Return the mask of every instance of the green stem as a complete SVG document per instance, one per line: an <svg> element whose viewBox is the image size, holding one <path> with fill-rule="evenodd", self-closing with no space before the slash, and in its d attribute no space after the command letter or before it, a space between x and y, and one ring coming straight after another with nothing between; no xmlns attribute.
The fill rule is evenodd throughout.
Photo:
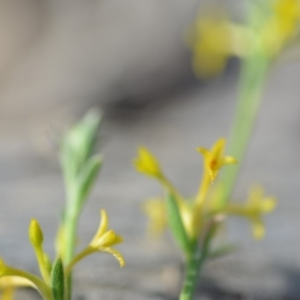
<svg viewBox="0 0 300 300"><path fill-rule="evenodd" d="M77 229L78 225L79 215L78 205L76 205L77 201L73 201L77 199L76 197L72 197L70 192L68 199L66 207L64 226L65 231L64 238L64 262L67 266L73 259L75 250L77 234ZM66 286L66 294L68 295L67 300L71 300L72 282L72 277L70 273L66 281L67 285Z"/></svg>
<svg viewBox="0 0 300 300"><path fill-rule="evenodd" d="M47 268L47 266L45 260L44 253L42 247L37 247L39 248L35 248L36 257L37 259L40 270L40 272L44 280L47 284L50 284L50 274Z"/></svg>
<svg viewBox="0 0 300 300"><path fill-rule="evenodd" d="M229 141L228 152L229 154L237 159L239 163L237 166L233 166L225 169L220 183L223 185L222 203L226 204L231 194L243 159L248 146L250 137L254 127L260 105L261 96L267 73L269 66L269 59L261 52L257 51L243 61L242 72L239 87L240 85L240 90L235 117L233 124L231 137Z"/></svg>
<svg viewBox="0 0 300 300"><path fill-rule="evenodd" d="M210 242L215 232L216 228L216 224L214 222L209 229L203 243L202 247L197 247L197 248L192 256L187 258L186 268L186 272L184 281L182 289L180 295L179 300L192 300L193 295L198 281L198 278L204 263L208 255L210 246Z"/></svg>

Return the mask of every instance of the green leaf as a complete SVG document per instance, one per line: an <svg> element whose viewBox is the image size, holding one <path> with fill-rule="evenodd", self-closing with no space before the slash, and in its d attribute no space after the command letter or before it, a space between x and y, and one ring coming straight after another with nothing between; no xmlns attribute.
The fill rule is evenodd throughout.
<svg viewBox="0 0 300 300"><path fill-rule="evenodd" d="M70 132L68 136L68 140L75 154L77 163L80 168L84 164L91 154L95 144L96 138L96 134L99 127L101 118L99 114L94 110L90 110L83 118Z"/></svg>
<svg viewBox="0 0 300 300"><path fill-rule="evenodd" d="M79 189L78 194L78 204L80 208L84 203L88 196L94 183L97 178L99 172L102 165L103 161L102 157L99 155L95 155L88 160L81 171L78 178L77 184Z"/></svg>
<svg viewBox="0 0 300 300"><path fill-rule="evenodd" d="M64 273L63 264L61 258L58 258L55 262L52 269L51 276L51 287L54 300L63 300L64 298Z"/></svg>
<svg viewBox="0 0 300 300"><path fill-rule="evenodd" d="M82 120L73 126L70 130L64 137L62 141L61 150L61 161L66 180L70 184L75 178L91 155L96 141L96 137L97 131L100 125L101 117L99 113L95 110L91 110L84 116Z"/></svg>
<svg viewBox="0 0 300 300"><path fill-rule="evenodd" d="M192 252L193 249L191 241L189 239L184 227L180 214L176 201L176 200L173 195L169 193L167 196L167 211L169 226L173 235L174 238L182 250L188 255Z"/></svg>

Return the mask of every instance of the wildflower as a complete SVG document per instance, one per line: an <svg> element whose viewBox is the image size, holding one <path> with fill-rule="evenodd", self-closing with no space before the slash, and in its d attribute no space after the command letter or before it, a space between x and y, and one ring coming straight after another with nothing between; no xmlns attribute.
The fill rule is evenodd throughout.
<svg viewBox="0 0 300 300"><path fill-rule="evenodd" d="M300 19L300 4L299 0L277 0L274 6L274 18L276 19L278 27L277 29L278 31L278 35L283 39L287 39L291 37L296 33L298 24Z"/></svg>
<svg viewBox="0 0 300 300"><path fill-rule="evenodd" d="M148 227L149 233L154 235L157 236L161 234L167 226L167 216L166 205L163 199L159 198L153 198L146 200L146 201L143 205L143 210L147 215L149 219L149 223Z"/></svg>
<svg viewBox="0 0 300 300"><path fill-rule="evenodd" d="M203 222L203 217L204 217L202 213L198 208L195 202L191 201L186 201L179 206L179 209L183 225L188 236L192 241L197 239L199 236L202 228Z"/></svg>
<svg viewBox="0 0 300 300"><path fill-rule="evenodd" d="M282 49L290 40L294 38L297 33L299 28L300 14L300 0L276 0L274 4L273 2L270 7L271 16L267 20L262 30L261 37L262 35L263 42L266 47L266 51L271 55L277 55Z"/></svg>
<svg viewBox="0 0 300 300"><path fill-rule="evenodd" d="M91 242L89 246L95 251L100 251L110 253L116 257L116 258L119 262L121 267L123 267L125 263L125 262L122 256L119 252L112 248L111 247L123 241L123 238L115 233L113 230L107 230L108 224L108 219L107 214L105 210L101 210L100 212L101 220L98 230Z"/></svg>
<svg viewBox="0 0 300 300"><path fill-rule="evenodd" d="M261 187L255 187L250 190L248 201L245 205L232 204L228 204L225 210L228 214L232 214L241 216L245 217L249 219L252 225L252 232L255 239L262 239L265 234L265 227L262 219L262 215L273 211L276 206L276 202L275 198L269 196L265 198L263 190Z"/></svg>
<svg viewBox="0 0 300 300"><path fill-rule="evenodd" d="M161 178L162 176L162 172L159 164L155 157L149 152L147 148L143 147L139 147L141 148L138 148L138 157L133 161L134 165L137 170L138 171L147 175L150 176L157 178Z"/></svg>
<svg viewBox="0 0 300 300"><path fill-rule="evenodd" d="M212 214L212 206L208 203L205 204L207 197L207 193L212 182L216 177L219 170L223 165L236 163L236 160L232 157L228 156L224 156L225 140L221 138L213 145L211 150L204 148L198 148L197 150L204 155L204 175L201 182L198 194L196 196L193 200L188 200L184 198L167 178L163 174L155 158L143 147L143 154L139 157L148 157L143 159L140 158L135 161L136 168L146 174L156 174L155 176L166 190L169 195L172 195L175 201L181 218L182 224L188 237L191 241L195 241L200 236L206 214ZM149 218L149 228L151 232L157 235L161 233L164 230L168 223L166 202L161 199L155 198L147 201L144 206L144 210ZM150 167L147 165L154 165L156 170L160 172L150 172ZM142 165L144 168L137 168L137 160L138 162L138 166ZM152 163L144 163L150 161Z"/></svg>
<svg viewBox="0 0 300 300"><path fill-rule="evenodd" d="M212 18L201 18L200 16L195 25L191 37L191 48L193 52L192 65L197 76L204 78L209 78L221 72L225 67L230 52L230 41L231 35L227 20L223 18L222 19Z"/></svg>
<svg viewBox="0 0 300 300"><path fill-rule="evenodd" d="M201 153L203 155L204 159L204 166L206 171L210 176L211 181L214 181L219 171L224 165L237 163L236 159L230 156L224 156L225 140L226 139L220 138L215 143L210 150L201 147L197 148L197 151Z"/></svg>
<svg viewBox="0 0 300 300"><path fill-rule="evenodd" d="M202 78L210 78L222 72L225 68L228 58L231 56L243 57L248 54L249 46L252 35L251 31L241 25L231 22L223 11L216 11L212 14L208 14L208 16L203 17L202 14L198 16L195 23L188 34L187 42L192 51L192 65L196 75Z"/></svg>
<svg viewBox="0 0 300 300"><path fill-rule="evenodd" d="M166 203L164 199L158 198L154 198L147 200L143 206L143 210L147 215L149 219L149 223L148 227L150 233L157 236L161 234L167 228L168 222ZM181 219L185 230L190 239L194 239L198 236L200 229L201 218L198 213L193 202L191 201L180 199L177 203Z"/></svg>
<svg viewBox="0 0 300 300"><path fill-rule="evenodd" d="M114 230L108 230L108 218L107 214L105 210L101 210L100 215L101 221L98 229L92 240L88 246L73 258L73 259L66 268L65 273L67 277L75 264L85 257L93 253L98 252L104 252L112 254L118 261L121 267L125 266L125 261L122 255L116 250L112 246L122 242L123 238L115 233Z"/></svg>

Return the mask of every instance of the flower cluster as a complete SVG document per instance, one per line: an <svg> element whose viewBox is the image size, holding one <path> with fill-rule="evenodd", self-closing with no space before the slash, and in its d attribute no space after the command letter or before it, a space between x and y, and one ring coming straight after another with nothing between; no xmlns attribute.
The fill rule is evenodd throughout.
<svg viewBox="0 0 300 300"><path fill-rule="evenodd" d="M275 209L276 201L273 197L265 197L261 188L256 187L250 190L249 197L245 204L233 204L228 201L221 205L219 199L222 192L221 187L214 183L222 167L226 165L236 164L237 162L233 157L224 155L225 143L225 139L219 138L211 149L201 147L196 150L202 154L204 161L204 167L203 174L198 193L190 200L186 200L165 176L156 158L145 148L140 148L138 157L134 160L134 164L137 170L144 174L155 178L160 182L168 194L170 194L174 197L184 229L189 239L194 242L198 240L206 229L209 223L215 220L224 220L220 216L236 215L244 217L251 220L253 236L257 239L263 238L265 232L262 220L262 215ZM144 208L150 219L150 229L157 233L162 232L165 227L168 223L167 210L167 205L164 197L147 200Z"/></svg>
<svg viewBox="0 0 300 300"><path fill-rule="evenodd" d="M231 20L222 13L216 12L203 16L203 10L192 27L188 35L187 41L193 53L192 60L192 64L196 75L202 78L209 78L221 72L225 68L227 60L230 56L234 56L243 58L258 52L262 55L271 59L275 57L288 45L294 40L297 35L299 30L300 12L300 0L265 0L261 1L250 2L252 6L249 10L251 15L248 19L246 24L240 24Z"/></svg>
<svg viewBox="0 0 300 300"><path fill-rule="evenodd" d="M34 250L41 274L41 277L37 276L33 274L13 267L7 264L0 258L0 288L3 292L2 297L3 300L13 300L14 289L18 287L32 287L38 290L39 292L45 300L55 300L59 298L55 296L56 290L56 285L67 285L67 279L71 271L76 264L85 257L96 252L104 252L112 254L118 261L121 267L123 267L125 263L123 256L116 250L112 247L122 241L122 237L118 235L112 229L108 230L108 217L105 210L100 210L101 220L98 230L88 246L76 255L74 257L70 263L65 264L62 258L58 254L56 259L53 264L43 248L43 233L41 227L36 219L32 219L29 226L29 240ZM61 294L67 293L68 288L64 287ZM57 265L61 265L60 272L56 271L58 270ZM56 274L63 274L59 276Z"/></svg>

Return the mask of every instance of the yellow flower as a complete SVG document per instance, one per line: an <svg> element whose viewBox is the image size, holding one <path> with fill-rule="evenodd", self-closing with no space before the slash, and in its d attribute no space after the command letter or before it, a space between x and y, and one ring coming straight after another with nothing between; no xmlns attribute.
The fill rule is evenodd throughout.
<svg viewBox="0 0 300 300"><path fill-rule="evenodd" d="M166 203L164 199L158 198L153 198L146 201L143 207L144 212L148 215L149 219L149 223L148 227L150 233L157 236L163 233L163 231L167 228L168 222ZM187 234L192 240L198 237L201 227L202 221L202 217L196 209L194 202L183 201L181 198L177 203L182 222L184 227Z"/></svg>
<svg viewBox="0 0 300 300"><path fill-rule="evenodd" d="M228 21L223 18L205 18L199 17L196 23L191 36L191 48L193 52L192 65L196 75L202 78L209 78L221 72L225 68L227 60L230 54L231 35Z"/></svg>
<svg viewBox="0 0 300 300"><path fill-rule="evenodd" d="M278 54L287 43L293 38L294 38L299 29L300 13L300 4L299 0L277 0L271 3L270 11L271 13L271 17L267 19L266 23L262 30L262 35L263 41L266 46L266 51L272 55Z"/></svg>
<svg viewBox="0 0 300 300"><path fill-rule="evenodd" d="M225 68L227 61L230 56L235 56L242 57L247 55L251 42L252 34L246 27L234 23L229 20L224 12L215 10L213 14L207 11L206 16L203 16L203 12L198 16L195 23L187 35L187 43L192 51L192 64L195 74L201 78L210 78L222 72Z"/></svg>
<svg viewBox="0 0 300 300"><path fill-rule="evenodd" d="M144 147L139 147L138 150L138 158L134 159L133 163L137 171L156 178L161 178L162 176L162 172L159 164L155 157Z"/></svg>
<svg viewBox="0 0 300 300"><path fill-rule="evenodd" d="M294 35L295 32L296 34L298 24L300 19L300 4L299 0L277 0L274 6L275 16L276 21L277 19L278 28L278 32L281 37L285 39L290 37Z"/></svg>
<svg viewBox="0 0 300 300"><path fill-rule="evenodd" d="M123 238L115 233L114 230L108 230L108 218L107 214L105 210L100 210L100 216L101 220L97 231L89 245L72 259L72 261L67 266L65 270L65 276L67 277L70 273L73 266L85 257L96 252L104 252L112 254L118 261L121 267L125 266L125 261L121 253L111 247L122 242Z"/></svg>
<svg viewBox="0 0 300 300"><path fill-rule="evenodd" d="M106 252L112 254L119 262L121 267L125 266L125 262L123 256L116 250L112 248L111 247L123 241L123 238L115 233L113 230L108 230L108 218L107 214L105 210L101 210L100 213L101 221L97 232L92 240L89 245L95 252L97 251Z"/></svg>
<svg viewBox="0 0 300 300"><path fill-rule="evenodd" d="M248 201L245 205L229 204L225 209L226 213L238 215L248 218L252 224L252 232L255 239L262 239L265 234L265 227L262 219L262 215L273 211L276 206L276 199L270 196L266 197L264 195L264 190L260 187L255 187L250 190Z"/></svg>
<svg viewBox="0 0 300 300"><path fill-rule="evenodd" d="M197 151L201 153L203 155L204 159L204 165L205 169L208 173L209 174L212 181L214 181L218 173L222 166L229 164L233 164L237 163L236 159L230 156L224 156L225 143L225 139L223 138L219 138L215 143L209 151L208 149L201 147L197 148Z"/></svg>
<svg viewBox="0 0 300 300"><path fill-rule="evenodd" d="M147 215L149 219L148 228L149 233L155 236L157 236L161 235L166 228L167 226L167 216L166 205L164 200L160 198L152 198L152 199L145 200L147 201L143 204L143 210Z"/></svg>

